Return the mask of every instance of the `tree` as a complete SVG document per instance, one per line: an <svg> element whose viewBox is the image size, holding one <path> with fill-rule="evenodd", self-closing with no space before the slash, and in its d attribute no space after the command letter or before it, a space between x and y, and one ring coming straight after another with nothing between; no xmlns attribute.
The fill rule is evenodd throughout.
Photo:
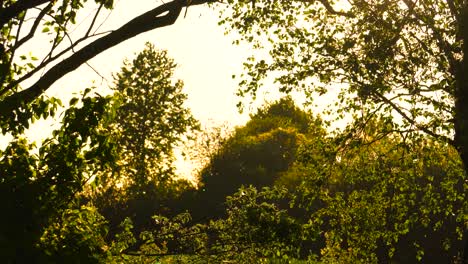
<svg viewBox="0 0 468 264"><path fill-rule="evenodd" d="M214 2L213 0L175 0L164 3L129 21L119 28L106 32L97 32L96 22L100 16L105 15L102 10L113 8L114 0L94 0L97 6L87 30L79 37L75 39L69 36L70 26L76 23L77 15L83 8L86 1L81 0L75 1L64 0L60 1L48 0L19 0L17 1L3 1L0 5L0 113L0 126L2 133L11 132L20 132L27 128L33 114L43 118L48 116L43 109L32 109L31 106L51 85L64 76L100 53L124 41L144 32L173 24L181 13L183 7L186 7ZM25 44L36 41L39 35L49 36L50 48L46 55L41 58L18 53ZM45 69L47 70L36 80L35 76Z"/></svg>
<svg viewBox="0 0 468 264"><path fill-rule="evenodd" d="M279 207L277 201L289 197L288 191L283 188L265 188L260 191L252 187L242 188L234 194L226 198L226 217L201 224L193 221L188 213L184 213L172 218L153 216L153 226L136 237L129 233L129 243L121 243L120 251L125 256L134 256L142 258L154 257L161 261L164 256L170 256L182 262L197 263L207 263L228 261L238 263L289 262L299 257L302 243L315 238L317 234L310 230L309 225L302 223L288 214L288 210ZM169 259L169 263L175 259Z"/></svg>
<svg viewBox="0 0 468 264"><path fill-rule="evenodd" d="M131 181L129 185L137 189L153 181L164 181L173 176L174 147L182 140L181 136L192 130L197 129L198 125L188 109L184 105L187 95L182 92L183 84L180 80L173 82L173 74L176 64L167 55L166 51L159 51L151 44L147 43L145 48L132 63L124 62L121 72L116 75L115 95L121 102L116 114L116 120L110 125L110 129L115 133L122 151L121 156L119 173Z"/></svg>
<svg viewBox="0 0 468 264"><path fill-rule="evenodd" d="M463 245L462 236L464 228L464 219L467 206L465 179L459 176L463 170L460 159L454 148L446 144L435 142L427 137L422 139L419 135L402 138L397 133L387 134L385 127L391 124L377 120L371 120L366 128L353 136L345 147L329 148L336 155L330 155L330 159L324 159L305 146L291 172L303 175L303 184L297 188L298 200L311 214L311 220L322 233L323 242L320 246L323 261L336 260L343 262L388 263L394 261L401 263L411 263L419 260L429 263L458 263Z"/></svg>
<svg viewBox="0 0 468 264"><path fill-rule="evenodd" d="M198 123L184 105L187 95L182 92L183 85L182 80L173 80L173 75L176 65L173 60L168 57L167 52L158 50L152 44L147 43L144 50L140 52L132 62L126 61L120 72L115 75L115 84L113 97L116 105L112 113L113 119L101 125L107 129L112 140L117 143L119 156L114 166L108 170L99 172L101 176L94 198L95 203L110 222L111 227L115 227L127 217L131 217L137 229L141 229L142 223L147 223L155 212L159 214L168 213L167 205L180 197L181 193L192 189L190 183L182 180L177 180L174 165L174 149L188 132L198 129Z"/></svg>
<svg viewBox="0 0 468 264"><path fill-rule="evenodd" d="M227 197L223 208L225 214L199 224L186 216L183 224L179 218L172 219L156 217L156 226L176 228L167 236L157 228L150 229L134 245L125 249L126 253L144 256L189 255L188 259L200 259L201 263L225 260L243 262L253 262L304 259L317 260L321 263L410 263L420 260L431 263L457 263L462 245L461 236L464 229L464 218L468 203L464 195L464 179L459 176L463 169L460 158L452 147L419 136L402 138L397 132L389 135L385 127L391 124L380 120L371 120L365 129L354 135L343 148L332 140L323 141L321 146L315 146L318 141L304 141L298 149L294 163L290 165L285 174L297 180L294 188L265 188L260 191L252 187L241 187L235 194ZM209 199L205 198L203 205L209 207ZM298 215L296 209L305 209ZM342 140L341 136L336 136L337 142Z"/></svg>
<svg viewBox="0 0 468 264"><path fill-rule="evenodd" d="M317 138L324 136L325 132L321 126L321 119L313 118L311 113L297 107L291 97L285 97L273 103L264 106L251 116L251 120L244 126L236 129L232 136L225 141L217 152L213 154L210 161L200 173L200 207L194 210L193 215L210 216L219 216L219 213L224 211L222 207L226 197L233 194L243 185L251 185L259 189L266 186L271 187L292 164L295 160L297 148L306 137Z"/></svg>
<svg viewBox="0 0 468 264"><path fill-rule="evenodd" d="M96 233L81 229L81 225L94 224L100 228L102 223L98 223L97 216L90 214L91 220L75 221L76 227L68 227L74 224L62 222L77 219L77 215L89 215L80 208L76 208L76 197L90 181L91 177L101 170L105 170L114 164L116 157L115 145L108 138L107 132L100 125L108 115L105 114L110 106L111 97L90 97L88 93L92 90L87 88L81 100L75 98L70 101L70 108L65 111L62 122L62 127L54 132L50 138L44 141L41 147L37 148L22 138L16 139L10 143L5 150L0 153L0 192L1 198L0 209L5 215L0 222L0 253L2 260L7 263L24 263L28 262L49 263L56 260L55 252L74 259L92 259L91 255L102 251L97 245L99 241L94 240L96 234L102 231L95 229ZM52 235L42 240L45 230L63 230L59 237ZM80 244L59 246L62 241L76 241L77 234L83 239ZM86 256L81 255L76 251L76 247L87 248L90 255ZM82 105L76 106L81 101Z"/></svg>
<svg viewBox="0 0 468 264"><path fill-rule="evenodd" d="M262 80L273 73L281 91L288 92L294 89L304 90L310 99L335 88L339 88L337 104L339 108L338 115L342 116L348 113L364 125L371 116L382 114L393 120L395 125L392 129L404 134L416 131L452 145L463 160L464 172L459 176L465 179L468 168L468 31L468 2L448 0L414 1L410 0L376 2L363 0L353 1L323 1L229 1L232 9L224 18L223 22L228 24L231 28L239 31L243 39L260 46L261 39L268 39L271 45L265 45L269 50L270 57L266 60L253 57L245 64L248 71L241 83L241 94L256 92ZM468 263L468 234L465 230L466 245L464 260Z"/></svg>

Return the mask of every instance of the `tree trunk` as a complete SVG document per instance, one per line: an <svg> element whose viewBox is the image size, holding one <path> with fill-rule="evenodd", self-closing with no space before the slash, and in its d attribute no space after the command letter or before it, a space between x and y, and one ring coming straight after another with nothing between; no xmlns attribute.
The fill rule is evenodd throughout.
<svg viewBox="0 0 468 264"><path fill-rule="evenodd" d="M465 174L468 172L468 71L468 14L468 3L460 13L459 22L459 33L462 40L463 59L456 65L455 74L455 111L454 116L455 124L455 144L462 160ZM463 255L463 263L468 264L468 233L465 227L463 238L465 245Z"/></svg>

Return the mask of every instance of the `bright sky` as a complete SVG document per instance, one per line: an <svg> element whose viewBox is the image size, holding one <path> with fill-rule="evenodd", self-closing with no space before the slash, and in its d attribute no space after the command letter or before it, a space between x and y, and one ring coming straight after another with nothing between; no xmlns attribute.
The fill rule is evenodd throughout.
<svg viewBox="0 0 468 264"><path fill-rule="evenodd" d="M232 44L233 36L224 34L225 29L218 25L218 12L203 5L189 8L185 18L182 13L174 25L158 29L142 34L105 51L89 61L90 65L100 73L98 74L88 66L84 65L56 82L48 91L47 95L61 98L65 104L80 91L93 85L99 87L100 93L105 94L113 82L112 74L119 71L122 63L125 58L131 59L144 48L144 43L148 41L154 44L159 48L168 50L169 56L173 58L178 65L175 77L184 81L185 85L185 91L188 95L187 105L202 123L210 123L213 119L214 123L227 122L233 125L243 124L248 118L248 111L241 115L235 105L241 99L235 96L238 81L231 78L233 74L239 75L243 70L242 65L246 58L255 52L256 56L260 56L258 51L252 51L248 45L238 46ZM161 0L147 0L129 1L115 0L115 7L108 16L104 15L104 24L100 27L100 31L115 29L137 16L161 4ZM76 29L71 29L72 36L79 37L92 19L96 6L93 1L88 1L89 7L81 11L77 20ZM57 124L50 120L37 122L27 134L31 140L39 142L51 132L50 126ZM49 48L48 39L44 38L42 33L39 38L23 48L22 53L31 53L40 58ZM279 94L272 89L265 89L269 94L258 94L256 102L252 107L257 107L266 101L278 98ZM8 140L0 140L0 145L4 145ZM244 100L250 103L250 97ZM101 24L102 20L95 24ZM28 83L22 86L27 87Z"/></svg>
<svg viewBox="0 0 468 264"><path fill-rule="evenodd" d="M47 94L61 99L65 104L80 91L93 85L99 88L101 95L109 92L108 88L113 82L112 74L119 71L124 58L133 59L136 53L140 52L144 47L145 42L150 42L160 49L165 49L178 65L176 70L175 77L184 81L184 90L188 95L187 105L198 120L204 125L228 123L233 126L244 124L248 119L249 111L267 101L275 100L281 95L273 89L263 89L268 93L258 94L255 102L241 115L236 107L236 103L242 99L235 96L238 80L234 80L230 77L234 74L238 75L243 71L242 64L253 52L247 44L238 46L232 44L233 36L224 34L225 29L218 25L218 12L205 6L189 7L186 18L182 14L174 25L154 30L140 35L124 42L100 54L88 62L99 74L87 65L83 65L79 68L58 81L48 90ZM129 1L115 0L115 7L105 19L98 21L97 25L104 21L99 31L115 29L137 16L161 4L161 0L147 0ZM57 128L59 124L52 120L36 122L26 134L30 140L39 143L49 135L53 127ZM76 29L71 30L72 37L79 37L91 21L96 5L81 11L77 20ZM23 48L22 53L31 53L40 58L49 48L48 40L42 33L39 38ZM179 159L177 167L183 169L185 175L189 177L190 166ZM5 147L10 138L0 136L0 147ZM252 98L245 98L244 102L250 103ZM261 56L259 52L255 51L256 57ZM91 6L94 1L87 1ZM31 83L22 85L27 87Z"/></svg>
<svg viewBox="0 0 468 264"><path fill-rule="evenodd" d="M246 119L240 120L235 105L238 99L234 95L237 83L231 78L232 74L240 72L243 60L250 53L246 48L232 45L232 38L226 37L223 29L217 25L218 20L216 11L210 9L205 6L189 8L186 18L181 16L174 25L159 29L140 35L117 46L101 54L91 62L94 68L99 69L101 73L110 76L110 73L118 71L124 58L132 58L135 53L142 50L146 41L152 42L156 47L168 50L169 56L173 58L178 65L176 77L183 80L185 84L185 91L188 95L188 104L196 117L202 120L212 119L219 120L229 120L234 123L241 123ZM158 1L139 0L137 6L134 1L119 1L107 23L111 25L118 25L138 15L159 4ZM89 79L101 79L90 71ZM80 74L76 72L75 76L79 78Z"/></svg>
<svg viewBox="0 0 468 264"><path fill-rule="evenodd" d="M241 72L244 59L252 52L246 47L232 45L233 38L225 35L223 28L217 25L218 19L218 12L205 6L190 7L185 18L181 16L174 25L148 32L126 41L100 54L89 62L105 79L94 72L89 66L83 65L77 70L68 74L57 82L48 90L47 94L60 98L65 103L79 91L94 84L104 93L113 82L112 73L118 72L125 58L131 59L144 48L144 43L148 41L154 44L159 48L168 50L169 56L173 58L178 65L175 77L184 81L184 90L188 95L187 105L192 111L196 118L205 123L213 121L217 123L227 121L235 126L244 123L248 118L247 114L240 115L235 105L240 99L235 96L238 82L230 77ZM101 29L115 29L131 19L160 4L158 0L139 0L137 5L132 1L116 1L115 9L111 12ZM39 142L43 138L47 136L54 122L50 121L37 122L27 134L31 140ZM32 54L37 54L47 49L47 45L38 50L38 42L24 48L28 52L32 50ZM87 13L92 14L92 10L85 10L83 18L86 18ZM80 17L77 21L80 25Z"/></svg>
<svg viewBox="0 0 468 264"><path fill-rule="evenodd" d="M185 85L185 91L188 95L187 106L191 109L194 116L204 124L227 122L233 125L243 124L248 118L248 111L241 115L235 105L240 99L235 94L238 82L230 77L234 74L239 74L242 70L244 59L252 53L247 46L237 46L232 44L233 37L224 35L224 29L218 25L218 12L205 6L189 7L186 17L181 16L174 25L148 32L126 41L102 53L88 63L106 79L103 79L88 66L83 65L78 69L62 78L49 89L46 94L60 98L65 103L78 92L95 84L103 94L112 83L112 73L119 71L123 60L127 58L132 59L134 55L144 48L144 43L148 41L154 44L159 48L168 50L169 56L173 58L178 65L176 72L176 78L183 80ZM160 4L157 0L117 1L115 7L101 28L103 30L117 28L134 17ZM52 127L57 127L57 122L50 120L36 122L27 133L29 139L38 143L49 135ZM37 41L24 48L25 52L31 51L36 55L47 50L47 46L43 46ZM75 33L80 33L80 26L80 20L92 18L86 14L93 14L93 10L85 11L83 17L77 19L78 28ZM6 146L8 139L0 139L0 145ZM264 101L264 97L260 96L257 100L260 105Z"/></svg>

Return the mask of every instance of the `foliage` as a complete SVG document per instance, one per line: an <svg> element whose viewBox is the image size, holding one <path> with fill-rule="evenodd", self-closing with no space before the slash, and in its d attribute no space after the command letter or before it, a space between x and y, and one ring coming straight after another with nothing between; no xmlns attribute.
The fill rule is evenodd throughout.
<svg viewBox="0 0 468 264"><path fill-rule="evenodd" d="M174 159L174 148L182 142L183 136L194 130L198 129L198 124L184 104L187 96L182 92L183 84L180 80L174 81L173 76L176 65L173 60L168 57L167 52L157 50L152 44L147 43L144 50L140 52L132 62L126 61L120 72L115 75L115 82L113 98L115 107L112 119L102 125L108 132L110 136L118 145L117 151L119 156L112 168L98 172L101 176L99 182L95 182L98 188L94 189L90 196L93 202L110 223L111 238L117 226L127 217L132 218L135 229L141 231L145 226L149 225L150 217L155 214L165 215L174 211L181 212L178 208L179 200L183 200L182 193L192 192L193 187L185 180L175 180Z"/></svg>
<svg viewBox="0 0 468 264"><path fill-rule="evenodd" d="M59 222L46 222L35 228L37 237L31 237L28 252L35 252L35 256L50 261L71 258L75 260L139 263L146 261L177 261L202 263L225 261L258 263L291 262L308 259L312 261L365 263L394 261L413 262L421 258L446 262L460 256L460 244L466 218L466 181L458 154L449 146L416 136L412 138L396 133L388 134L386 121L371 120L363 130L346 133L346 137L328 138L323 130L314 123L301 134L302 139L295 147L295 156L278 176L294 180L276 181L276 185L284 185L290 188L275 188L258 191L254 187L242 188L226 200L223 217L200 222L186 213L173 217L156 215L145 225L134 225L128 219L121 224L123 231L112 236L112 241L103 242L107 231L101 216L91 207L74 208L65 203L60 211L56 206L61 203L48 198L54 210L49 215L61 216ZM109 120L89 118L97 113L84 107L70 109L64 117L63 133L55 132L55 136L64 138L60 142L74 141L65 135L87 135L89 146L80 151L98 150L92 143L100 138L107 142L111 152L105 152L105 148L96 153L115 153L118 149L112 146L112 138L103 127ZM282 129L274 128L268 121L256 126L247 124L246 130L238 129L237 134L248 138L262 130L260 135L280 133ZM107 103L93 104L110 98L84 97L88 105L103 110L116 109ZM89 123L96 125L95 130L73 133L79 124ZM89 159L87 169L92 172L107 169L98 165L98 160ZM142 206L138 214L148 215L154 212ZM275 122L284 117L272 110ZM241 140L238 147L249 146L248 141ZM177 193L182 189L167 189L167 193ZM285 117L282 124L295 125ZM24 151L18 153L21 158L29 157ZM38 214L35 219L50 219ZM72 150L74 145L66 145L67 149ZM258 119L263 122L269 114ZM271 109L282 109L274 104ZM271 153L265 150L261 156ZM277 138L273 142L283 142ZM280 101L287 105L288 100ZM65 151L56 147L56 151ZM24 240L21 245L28 245Z"/></svg>
<svg viewBox="0 0 468 264"><path fill-rule="evenodd" d="M121 71L115 75L115 96L119 102L115 119L109 126L117 139L121 150L117 174L123 178L125 187L131 187L133 192L138 193L139 189L152 182L163 182L173 176L173 149L181 140L182 135L193 129L197 129L198 125L188 109L183 106L187 96L182 92L183 84L180 80L173 82L173 75L176 65L173 60L168 57L166 51L158 51L152 44L147 43L145 49L139 53L132 63L125 61Z"/></svg>
<svg viewBox="0 0 468 264"><path fill-rule="evenodd" d="M47 262L52 263L102 263L107 262L107 256L109 255L108 248L104 240L107 231L105 218L99 214L95 208L87 206L82 206L79 208L69 208L63 211L60 217L47 228L40 239L39 247L47 256Z"/></svg>
<svg viewBox="0 0 468 264"><path fill-rule="evenodd" d="M249 187L247 188L240 188L236 194L227 198L226 202L227 218L220 220L215 225L224 225L223 229L219 236L220 247L227 252L222 258L230 258L240 262L257 262L264 258L270 258L286 260L300 257L302 245L305 241L313 241L318 234L290 215L287 209L281 207L279 202L285 199L289 199L291 194L284 188L265 188L261 191L257 191L255 188Z"/></svg>
<svg viewBox="0 0 468 264"><path fill-rule="evenodd" d="M84 1L35 1L39 3L28 3L21 1L3 1L0 10L2 15L0 37L0 99L2 100L15 94L19 94L22 89L20 84L29 79L35 74L51 64L58 58L84 40L96 35L87 32L83 38L78 40L69 47L61 48L67 37L70 41L69 26L76 23L77 14L84 6ZM5 112L0 116L0 126L2 133L10 132L14 134L21 133L29 127L29 123L35 119L46 118L50 115L53 116L57 105L56 99L41 97L37 100L28 100L25 98L15 98L16 109L11 113ZM50 40L51 45L50 49L42 59L30 53L22 54L22 47L32 39L38 30ZM113 5L113 0L96 0L95 2L103 8L111 9ZM29 10L42 3L46 4L36 10ZM42 91L35 94L35 99L42 95ZM7 110L8 105L2 105L2 110Z"/></svg>
<svg viewBox="0 0 468 264"><path fill-rule="evenodd" d="M422 142L393 135L383 138L375 139L375 131L367 130L357 138L358 142L348 142L347 147L337 152L336 159L332 160L319 171L313 163L299 159L298 168L309 173L299 193L299 199L312 213L313 223L323 232L325 243L321 252L325 261L375 263L394 261L406 263L424 259L434 263L449 262L461 257L462 239L468 206L465 195L467 190L466 179L459 157L455 150L449 146L426 139Z"/></svg>
<svg viewBox="0 0 468 264"><path fill-rule="evenodd" d="M227 198L226 209L226 218L211 221L204 224L192 224L190 214L182 214L170 219L160 216L154 216L154 229L142 232L132 245L123 250L125 255L165 259L171 264L170 260L182 259L186 262L197 263L215 262L256 263L269 263L269 259L281 262L288 262L299 256L301 245L305 240L314 239L314 234L310 234L310 230L288 214L287 210L279 208L277 201L288 197L286 189L277 188L258 191L252 187L238 189L237 193ZM169 258L164 256L174 256Z"/></svg>
<svg viewBox="0 0 468 264"><path fill-rule="evenodd" d="M120 93L119 100L87 95L70 101L71 108L63 114L63 126L38 148L20 136L33 120L53 116L61 102L55 98L40 97L53 83L106 49L140 33L174 23L184 6L211 2L175 0L160 5L115 30L102 33L95 31L95 22L103 8L112 8L113 1L94 1L98 6L84 35L76 39L70 37L70 29L85 1L2 1L0 8L0 127L3 133L11 133L15 138L0 155L0 210L9 214L0 221L0 255L5 263L74 261L99 262L143 261L175 254L188 261L286 262L316 257L327 263L356 263L433 261L443 263L461 260L462 239L466 239L468 144L468 28L468 5L466 1L340 1L238 1L228 0L230 9L222 22L239 31L241 38L269 51L270 58L249 58L245 65L248 73L241 77L239 95L255 94L265 79L274 76L280 91L303 90L309 99L338 88L335 113L339 118L352 117L354 122L343 136L328 138L318 120L298 111L286 100L259 111L245 127L237 129L233 137L224 142L202 175L206 195L220 191L211 201L218 206L242 184L287 186L259 191L254 188L243 188L226 200L222 218L205 220L202 225L184 213L175 217L155 216L143 233L128 220L122 222L123 229L107 247L104 238L106 231L104 220L92 207L77 207L75 200L85 184L100 186L106 178L114 183L111 172L121 171L123 179L132 179L133 193L160 198L188 188L185 183L168 181L154 185L154 179L170 179L172 145L192 122L184 110L168 117L157 111L181 106L185 96L174 97L173 103L146 112L138 107L151 96L147 93L157 90L162 97L180 89L180 85L147 73L145 66L160 67L142 59L135 68L127 64L118 76L116 86ZM42 58L22 53L21 48L39 35L49 35L51 47ZM132 122L159 127L158 144L148 144L140 126L124 126ZM129 90L127 85L156 78L158 85L168 89ZM173 62L148 46L147 54L156 56L163 65L169 65L159 76L171 77ZM116 120L128 121L107 127L115 114L117 104L123 105ZM144 209L146 201L135 212L154 213ZM133 136L142 131L136 138L140 144L132 145ZM189 190L185 199L190 199L193 192ZM204 210L214 208L206 202ZM135 75L141 67L144 75Z"/></svg>
<svg viewBox="0 0 468 264"><path fill-rule="evenodd" d="M352 126L352 129L334 137L328 137L319 126L316 134L303 134L294 151L295 155L291 162L277 177L275 184L288 187L291 206L287 213L297 221L310 223L309 229L322 235L313 242L295 249L314 255L320 255L321 262L335 262L370 263L396 261L405 263L423 260L442 262L460 261L463 244L462 240L468 207L465 195L467 189L466 178L458 153L449 145L434 141L417 133L411 134L392 132L393 124L387 119L370 119L365 126ZM212 199L203 199L203 208L196 208L195 214L202 212L216 196L210 194L210 187L221 199L224 188L228 188L226 176L231 174L235 176L238 171L235 160L224 159L227 167L224 174L218 174L217 186L213 187L214 179L204 186L204 196ZM279 161L262 163L262 159L275 153L270 150L251 155L241 152L239 159L246 158L245 163L254 168L260 164L277 165ZM268 122L263 123L266 130L260 125L254 126L250 122L243 128L237 129L235 136L265 131L274 127ZM222 212L221 202L201 215L221 216L211 212L215 209ZM238 140L238 147L249 150L250 141ZM230 149L229 139L220 153L238 153ZM285 205L285 200L276 200L277 205ZM255 227L266 232L258 221ZM256 171L251 174L253 178L261 174ZM280 123L274 114L270 117ZM248 183L239 181L237 186ZM247 230L236 233L245 234ZM266 233L258 237L267 237Z"/></svg>
<svg viewBox="0 0 468 264"><path fill-rule="evenodd" d="M383 116L393 124L389 132L401 132L411 136L416 149L423 149L425 140L424 133L442 144L448 143L459 153L465 173L458 173L458 181L463 181L468 167L468 86L466 71L468 67L468 29L465 24L468 19L468 3L464 1L441 0L419 1L406 0L400 1L304 1L237 1L229 0L230 8L223 16L221 23L240 33L240 38L252 43L256 48L265 48L268 52L268 58L251 56L245 64L247 73L241 76L239 95L256 94L265 79L273 77L280 91L288 93L294 90L303 91L310 100L329 92L336 95L331 112L339 118L352 118L358 128L368 125L367 121L376 116ZM468 231L464 220L464 239L466 243L463 261L468 261Z"/></svg>
<svg viewBox="0 0 468 264"><path fill-rule="evenodd" d="M64 114L62 128L58 130L38 148L21 138L25 129L37 119L54 116L61 103L58 99L41 96L53 83L103 51L121 42L145 31L174 23L186 1L175 1L171 3L165 3L130 21L120 28L106 32L99 32L96 24L105 9L111 9L115 3L111 0L79 1L17 0L19 1L1 1L0 8L0 128L3 134L11 133L14 139L1 154L0 162L1 178L0 187L3 200L1 212L8 212L10 217L3 219L1 223L0 242L2 261L9 262L51 262L55 253L72 258L78 252L66 251L79 245L65 245L59 251L57 241L48 236L46 240L51 245L40 245L54 254L50 255L37 247L39 239L45 230L64 233L68 236L89 236L87 232L78 234L73 226L65 224L66 230L51 225L54 218L63 218L64 222L74 221L76 212L80 216L82 211L71 211L71 201L82 191L84 184L99 185L104 171L115 165L116 149L108 132L101 126L112 119L114 102L108 98L84 96L81 101L84 106L76 107L80 100L75 98L70 101L71 107ZM78 21L86 27L80 36L70 34L77 23L76 19L85 8L85 2L97 5L88 21ZM49 45L41 55L24 53L24 46L32 43L37 46L40 40L44 40ZM92 227L94 222L75 222L78 229L88 223ZM85 240L80 246L90 242L89 249L94 248L99 251L97 246L90 245L96 242ZM76 261L83 260L84 255L77 256ZM85 96L90 90L85 90Z"/></svg>
<svg viewBox="0 0 468 264"><path fill-rule="evenodd" d="M43 142L42 146L34 151L35 146L20 138L13 141L1 154L0 164L1 176L0 186L2 199L1 212L8 212L8 217L2 218L0 235L1 251L2 259L7 262L28 262L34 259L41 260L45 253L37 249L40 238L47 227L68 208L70 204L95 172L111 166L115 161L115 145L108 138L107 134L99 125L109 107L110 98L89 96L90 89L87 89L81 100L76 98L71 100L71 107L64 113L61 128L53 132L53 137ZM80 101L84 104L81 106L75 105Z"/></svg>
<svg viewBox="0 0 468 264"><path fill-rule="evenodd" d="M316 137L324 134L324 130L320 127L320 120L311 117L310 113L305 112L296 106L291 98L287 97L264 107L258 111L244 127L237 128L233 135L224 142L222 146L202 171L200 182L202 191L199 198L204 205L194 209L194 215L202 217L219 215L223 210L221 206L226 196L234 194L241 185L252 185L258 188L272 186L282 173L286 171L295 159L297 148L305 138L305 134Z"/></svg>
<svg viewBox="0 0 468 264"><path fill-rule="evenodd" d="M114 5L114 0L97 0L93 1L79 0L38 0L34 1L26 0L9 1L1 1L0 8L0 125L2 133L10 132L15 133L21 132L30 122L27 117L36 115L42 117L47 116L44 108L33 108L35 104L42 102L40 98L55 82L104 51L124 41L144 32L173 24L176 20L184 7L209 3L212 0L197 0L188 2L184 0L174 0L166 3L162 3L131 19L118 28L112 28L106 31L100 30L100 21L104 20ZM44 46L38 54L24 53L24 47L32 44L36 46L41 42ZM83 12L87 14L85 19L77 22L76 20ZM78 26L82 26L82 30L74 31Z"/></svg>
<svg viewBox="0 0 468 264"><path fill-rule="evenodd" d="M460 59L461 39L460 24L463 14L463 4L450 1L392 1L378 4L367 1L342 2L335 4L331 1L256 1L254 5L244 1L231 1L233 11L221 21L241 33L242 38L255 43L266 35L271 45L265 45L271 56L266 60L259 60L252 56L245 65L248 72L241 81L241 93L256 93L260 82L271 73L278 73L275 78L280 90L286 92L297 89L305 91L311 101L315 94L322 95L339 87L340 115L351 110L368 114L381 110L401 117L403 129L413 127L432 135L442 136L453 129L455 86L456 77L454 73Z"/></svg>

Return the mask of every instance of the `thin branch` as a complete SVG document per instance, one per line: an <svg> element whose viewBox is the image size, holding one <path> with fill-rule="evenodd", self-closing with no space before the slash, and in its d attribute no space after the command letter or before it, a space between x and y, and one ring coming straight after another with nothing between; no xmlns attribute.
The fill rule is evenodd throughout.
<svg viewBox="0 0 468 264"><path fill-rule="evenodd" d="M116 30L105 36L98 39L87 45L69 57L54 66L50 69L35 83L28 88L5 98L0 104L0 118L6 118L12 115L16 109L18 109L23 105L27 105L33 101L48 89L54 83L68 73L78 68L78 67L102 52L124 41L142 33L158 28L172 25L176 20L180 14L182 8L187 4L186 0L174 0L174 1L161 5L135 18ZM192 0L191 5L198 5L213 2L213 0Z"/></svg>
<svg viewBox="0 0 468 264"><path fill-rule="evenodd" d="M113 11L113 9L111 9L110 12L108 12L106 16L97 27L94 32L95 33L107 22L109 18Z"/></svg>
<svg viewBox="0 0 468 264"><path fill-rule="evenodd" d="M325 8L330 14L347 17L349 18L353 18L356 16L352 13L347 12L343 11L340 11L336 10L328 0L319 0L319 1ZM316 0L298 0L298 2L307 3L311 4L316 2L314 1Z"/></svg>
<svg viewBox="0 0 468 264"><path fill-rule="evenodd" d="M98 8L89 27L85 35L85 36L89 36L91 31L94 26L98 16L99 16L100 11L101 11L103 6L104 6L103 2Z"/></svg>
<svg viewBox="0 0 468 264"><path fill-rule="evenodd" d="M9 57L5 63L8 68L11 68L15 54L16 50L16 48L10 48L9 51L3 51L5 54L9 52L10 51L11 53ZM19 21L17 30L16 35L15 42L13 46L13 47L17 46L18 40L18 36L20 35L21 31L23 25L25 20L25 16L24 15L20 21ZM0 87L2 87L7 77L7 76L11 78L8 74L3 74L5 75L0 76ZM11 29L10 27L9 32L7 35L10 35L12 28Z"/></svg>
<svg viewBox="0 0 468 264"><path fill-rule="evenodd" d="M26 16L26 12L25 14L21 19L18 24L17 28L17 32L16 33L14 45L9 49L5 52L7 52L11 50L12 54L14 53L18 46L19 41L20 43L19 36L20 36L22 27L24 23ZM13 59L14 55L12 55L11 57L11 61Z"/></svg>
<svg viewBox="0 0 468 264"><path fill-rule="evenodd" d="M51 3L43 9L41 11L35 20L31 29L27 35L16 43L13 49L17 49L18 48L25 43L31 39L34 35L42 19L47 13L51 8L52 10L53 4Z"/></svg>
<svg viewBox="0 0 468 264"><path fill-rule="evenodd" d="M87 40L88 38L95 37L101 35L110 33L112 31L107 31L99 33L94 33L90 36L90 32L103 5L102 3L96 12L96 13L90 26L90 27L85 35L74 42L64 26L62 26L58 23L70 43L69 47L63 50L58 54L56 56L52 57L53 52L55 49L61 43L57 43L58 37L58 32L50 51L49 52L44 58L40 65L42 68L48 64L61 56L65 53L71 50L71 51L75 52L74 47L75 47L80 43L83 41ZM18 83L19 83L23 80L19 81L18 79ZM48 61L47 58L51 58ZM33 74L36 72L38 72L36 70ZM32 74L30 74L29 78ZM54 17L51 18L55 19Z"/></svg>
<svg viewBox="0 0 468 264"><path fill-rule="evenodd" d="M90 68L100 77L101 77L102 80L100 81L105 80L107 83L108 81L103 75L99 73L99 71L94 68L90 63L86 62L85 64Z"/></svg>
<svg viewBox="0 0 468 264"><path fill-rule="evenodd" d="M443 135L438 134L430 130L425 126L418 124L415 120L411 118L405 113L400 109L400 107L390 100L383 95L375 91L372 91L372 94L376 96L385 103L390 106L398 113L407 121L423 132L437 139L442 141L447 142L452 145L456 144L455 143L454 140L447 137Z"/></svg>
<svg viewBox="0 0 468 264"><path fill-rule="evenodd" d="M71 45L54 56L49 58L48 60L42 62L35 68L18 79L11 82L10 83L7 87L0 92L0 96L4 95L7 91L13 88L18 85L18 84L31 77L52 62L59 58L66 53L74 49L77 45L86 40L89 38L100 35L101 34L98 34L90 36L87 38L81 38L76 41ZM53 50L55 50L54 46L49 53L46 57L46 58L52 54ZM100 33L102 34L106 34L109 32L103 32L105 33Z"/></svg>
<svg viewBox="0 0 468 264"><path fill-rule="evenodd" d="M2 27L7 23L16 17L22 12L45 3L50 2L51 4L55 2L56 1L48 0L19 0L4 8L5 9L0 9L0 27Z"/></svg>

